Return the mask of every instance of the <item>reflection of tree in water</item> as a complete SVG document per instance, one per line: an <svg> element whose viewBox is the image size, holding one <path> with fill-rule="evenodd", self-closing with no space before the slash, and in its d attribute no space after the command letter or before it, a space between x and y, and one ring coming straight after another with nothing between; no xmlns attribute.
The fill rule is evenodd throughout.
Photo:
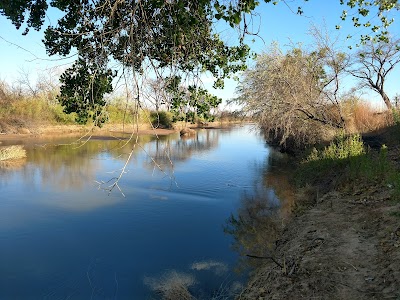
<svg viewBox="0 0 400 300"><path fill-rule="evenodd" d="M0 184L5 183L12 177L14 173L24 168L25 164L26 164L27 160L26 158L20 158L22 159L18 159L6 161L0 161Z"/></svg>
<svg viewBox="0 0 400 300"><path fill-rule="evenodd" d="M279 264L274 255L276 243L284 224L284 219L290 214L294 198L293 188L290 182L290 178L289 174L292 164L289 158L277 152L270 150L268 160L259 168L259 175L262 179L261 184L255 184L253 194L246 193L242 195L241 204L236 216L233 215L229 218L225 227L225 232L232 235L234 239L234 249L242 256L241 267L258 265L260 259L267 259L272 260Z"/></svg>
<svg viewBox="0 0 400 300"><path fill-rule="evenodd" d="M263 182L267 187L272 188L280 201L281 206L280 211L280 217L286 219L290 215L294 202L295 194L293 185L291 181L293 169L293 163L292 158L288 156L276 151L271 151L268 158L268 167L263 173Z"/></svg>
<svg viewBox="0 0 400 300"><path fill-rule="evenodd" d="M189 159L192 155L209 150L217 146L220 132L216 130L202 130L196 136L189 138L181 138L177 135L158 136L152 135L135 136L131 139L124 138L120 139L109 137L93 137L85 143L72 143L76 140L70 140L64 144L59 144L54 140L47 144L38 145L34 144L26 144L27 156L26 163L20 163L15 167L0 168L3 182L7 182L11 177L14 170L22 174L23 180L27 183L33 184L38 183L63 190L74 189L81 189L88 184L93 183L95 178L99 175L102 164L99 160L118 160L123 165L131 153L130 160L135 161L140 156L144 157L144 166L149 169L159 165L162 170L172 172L175 163ZM119 170L106 170L117 172L108 177L112 178Z"/></svg>
<svg viewBox="0 0 400 300"><path fill-rule="evenodd" d="M150 137L140 137L136 142L136 139L128 141L125 139L120 140L116 139L93 138L88 141L83 143L32 145L27 145L26 149L28 158L27 163L21 171L24 181L33 183L36 178L41 184L58 188L62 190L75 189L81 189L91 183L98 174L101 164L100 160L104 159L109 160L114 159L124 161L132 149L134 149L134 157L141 151L139 147L132 147L137 142L144 144L149 142L153 139Z"/></svg>
<svg viewBox="0 0 400 300"><path fill-rule="evenodd" d="M192 157L193 155L208 151L216 147L220 137L220 130L203 130L198 132L195 136L165 139L158 139L154 141L154 143L147 145L146 150L148 156L144 164L146 168L154 168L154 166L158 166L163 170L173 171L173 164L184 161Z"/></svg>
<svg viewBox="0 0 400 300"><path fill-rule="evenodd" d="M241 201L241 205L236 216L233 215L228 219L224 229L225 232L233 236L234 240L233 247L244 258L241 262L244 266L248 265L253 266L254 257L265 258L274 258L275 242L282 227L279 216L279 207L275 204L274 193L264 189L258 188L253 195L243 194ZM247 259L249 256L253 258Z"/></svg>

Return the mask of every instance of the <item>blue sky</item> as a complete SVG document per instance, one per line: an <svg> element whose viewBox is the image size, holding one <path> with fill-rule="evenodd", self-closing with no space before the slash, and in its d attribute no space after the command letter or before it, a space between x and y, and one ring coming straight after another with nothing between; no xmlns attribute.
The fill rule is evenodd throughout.
<svg viewBox="0 0 400 300"><path fill-rule="evenodd" d="M311 0L307 2L299 1L295 2L289 1L292 11L282 2L277 5L266 4L262 1L256 12L260 15L254 19L255 30L260 29L254 43L250 43L254 52L260 52L273 41L277 41L283 47L291 42L296 43L300 42L306 45L312 43L311 37L306 35L311 23L320 26L325 23L328 30L332 32L332 36L339 34L344 42L344 50L350 44L355 45L359 40L360 34L368 33L367 29L353 28L350 18L344 22L340 20L340 16L345 6L339 5L339 0ZM43 33L31 30L27 36L21 36L22 30L17 31L10 21L0 16L0 78L9 82L17 80L20 70L31 72L33 80L35 75L51 67L58 66L65 67L71 60L61 60L56 57L48 58L42 43ZM389 96L393 97L396 93L400 93L398 81L400 77L400 64L397 70L391 74L386 86ZM226 84L226 89L214 92L225 100L233 97L236 83L229 79ZM396 23L391 26L390 30L395 33L399 33L400 24ZM297 9L300 2L305 14L301 16L294 13ZM56 13L49 13L48 22L56 23ZM371 92L367 97L379 102L379 98ZM349 33L354 37L349 40L344 39ZM341 25L341 30L335 30L335 25ZM207 87L212 85L206 83Z"/></svg>

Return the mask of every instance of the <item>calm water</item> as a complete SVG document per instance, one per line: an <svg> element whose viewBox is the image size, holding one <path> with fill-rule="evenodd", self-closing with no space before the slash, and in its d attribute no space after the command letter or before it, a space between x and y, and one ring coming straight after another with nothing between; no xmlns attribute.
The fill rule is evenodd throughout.
<svg viewBox="0 0 400 300"><path fill-rule="evenodd" d="M200 130L196 138L182 139L176 134L156 139L151 136L140 137L139 144L123 141L94 139L83 145L64 145L74 140L56 140L27 145L27 160L0 166L0 299L149 299L155 294L151 291L157 283L174 273L194 277L197 283L190 288L201 298L208 300L223 283L228 289L244 278L233 271L239 256L232 248L233 237L224 233L223 228L231 214L235 214L242 205L243 195L251 195L262 186L273 206L279 204L272 189L266 188L263 175L268 172L270 151L261 137L249 126L226 129ZM116 188L109 194L104 190L120 172L132 148L133 154L119 185L125 196ZM109 180L108 184L98 185Z"/></svg>

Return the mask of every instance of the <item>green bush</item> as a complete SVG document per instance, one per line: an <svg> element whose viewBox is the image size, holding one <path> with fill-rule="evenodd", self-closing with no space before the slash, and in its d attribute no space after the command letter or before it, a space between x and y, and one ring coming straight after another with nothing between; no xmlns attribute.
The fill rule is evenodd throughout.
<svg viewBox="0 0 400 300"><path fill-rule="evenodd" d="M361 136L357 134L350 136L345 136L344 134L340 134L330 145L319 151L314 147L311 153L307 158L307 162L326 159L331 160L335 160L346 159L352 157L359 156L365 154L365 148Z"/></svg>
<svg viewBox="0 0 400 300"><path fill-rule="evenodd" d="M334 183L364 181L370 182L377 181L388 181L394 171L387 157L387 148L384 144L378 154L366 150L360 135L356 135L348 136L341 135L328 146L320 150L313 148L311 152L301 164L296 173L296 177L298 185L313 184L323 181Z"/></svg>
<svg viewBox="0 0 400 300"><path fill-rule="evenodd" d="M75 113L67 114L63 111L63 107L59 104L57 104L51 106L51 110L53 115L53 121L57 123L64 124L73 124L75 123L76 115Z"/></svg>
<svg viewBox="0 0 400 300"><path fill-rule="evenodd" d="M150 120L154 128L171 128L172 126L173 121L173 117L172 113L165 111L154 111L150 112Z"/></svg>

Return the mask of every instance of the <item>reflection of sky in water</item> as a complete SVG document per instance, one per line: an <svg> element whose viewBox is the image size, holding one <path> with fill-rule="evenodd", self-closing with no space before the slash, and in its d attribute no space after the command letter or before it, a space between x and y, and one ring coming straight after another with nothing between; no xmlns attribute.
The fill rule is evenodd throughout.
<svg viewBox="0 0 400 300"><path fill-rule="evenodd" d="M143 282L143 277L160 277L165 270L177 269L193 274L211 290L221 284L214 276L225 278L222 271L235 265L236 255L230 248L232 237L223 234L222 228L226 220L240 205L240 199L243 192L251 193L255 186L262 181L259 165L264 165L269 152L261 139L245 127L231 130L201 130L197 138L181 140L178 135L163 137L157 142L151 137L143 137L141 144L143 149L158 162L172 179L153 167L146 153L137 147L124 175L119 184L126 197L115 190L108 196L107 192L97 189L96 181L106 181L117 175L124 164L132 144L120 149L121 142L94 140L79 148L68 146L27 147L28 157L26 164L12 170L0 170L0 279L0 299L15 298L51 299L69 296L73 299L89 299L93 293L95 299L114 296L118 299L142 299L150 292ZM169 157L173 162L173 169L169 164Z"/></svg>

